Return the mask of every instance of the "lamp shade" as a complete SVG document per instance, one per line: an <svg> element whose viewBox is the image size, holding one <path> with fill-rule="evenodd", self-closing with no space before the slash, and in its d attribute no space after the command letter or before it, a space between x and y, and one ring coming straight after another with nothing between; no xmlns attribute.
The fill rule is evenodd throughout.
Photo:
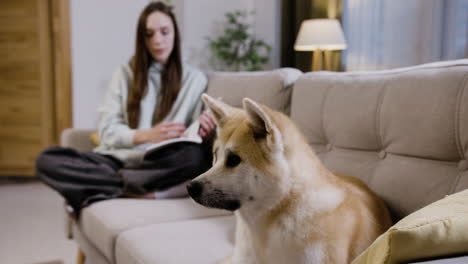
<svg viewBox="0 0 468 264"><path fill-rule="evenodd" d="M338 20L334 19L310 19L302 22L294 47L295 50L300 51L310 51L318 49L327 50L341 50L346 49L346 44L343 33L342 29Z"/></svg>

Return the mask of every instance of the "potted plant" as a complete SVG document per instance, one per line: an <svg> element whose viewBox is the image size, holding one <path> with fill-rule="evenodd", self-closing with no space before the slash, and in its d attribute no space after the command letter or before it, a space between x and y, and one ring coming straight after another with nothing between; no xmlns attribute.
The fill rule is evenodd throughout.
<svg viewBox="0 0 468 264"><path fill-rule="evenodd" d="M272 47L262 40L257 39L252 33L251 26L247 21L249 14L247 11L238 10L233 12L228 12L224 15L227 21L223 34L214 39L208 38L208 42L209 48L212 53L216 70L252 71L261 70L263 65L267 64L269 61L269 54Z"/></svg>

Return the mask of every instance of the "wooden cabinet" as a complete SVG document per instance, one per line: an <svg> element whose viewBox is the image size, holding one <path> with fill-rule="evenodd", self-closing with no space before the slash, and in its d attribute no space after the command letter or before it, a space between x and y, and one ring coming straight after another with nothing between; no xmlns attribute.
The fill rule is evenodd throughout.
<svg viewBox="0 0 468 264"><path fill-rule="evenodd" d="M0 0L0 176L33 176L35 158L42 149L58 142L58 137L61 130L71 125L70 70L69 31L68 1L56 0Z"/></svg>

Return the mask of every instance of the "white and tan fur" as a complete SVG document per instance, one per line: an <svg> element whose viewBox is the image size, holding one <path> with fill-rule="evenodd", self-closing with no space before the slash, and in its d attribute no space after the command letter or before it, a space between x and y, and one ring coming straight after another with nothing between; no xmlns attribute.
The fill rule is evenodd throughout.
<svg viewBox="0 0 468 264"><path fill-rule="evenodd" d="M333 174L323 166L300 132L288 117L265 106L248 99L243 99L243 110L231 107L204 94L203 100L212 113L217 124L218 136L214 144L214 159L212 168L192 181L188 188L190 194L194 200L206 206L230 210L235 212L237 222L235 246L233 255L225 260L225 263L241 264L306 263L349 263L390 226L391 222L386 206L362 183L351 177L340 177Z"/></svg>

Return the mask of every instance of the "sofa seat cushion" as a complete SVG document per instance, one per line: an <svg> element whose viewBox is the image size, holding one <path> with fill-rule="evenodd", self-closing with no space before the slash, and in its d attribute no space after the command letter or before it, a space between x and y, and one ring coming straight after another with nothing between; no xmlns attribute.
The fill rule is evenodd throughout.
<svg viewBox="0 0 468 264"><path fill-rule="evenodd" d="M183 220L226 215L232 214L227 211L206 208L196 203L192 200L188 198L183 199L173 199L155 200L133 199L114 199L95 203L82 211L79 224L82 232L87 238L110 262L115 263L114 255L115 241L119 233L134 228L158 223L182 221Z"/></svg>
<svg viewBox="0 0 468 264"><path fill-rule="evenodd" d="M157 224L134 229L121 233L117 239L116 250L116 264L141 264L145 263L160 264L212 264L217 263L232 253L234 243L235 221L234 216L225 216Z"/></svg>
<svg viewBox="0 0 468 264"><path fill-rule="evenodd" d="M468 190L466 190L447 197L431 204L405 217L377 239L367 250L356 259L353 263L357 264L384 263L406 263L409 261L434 258L468 253L468 211Z"/></svg>

